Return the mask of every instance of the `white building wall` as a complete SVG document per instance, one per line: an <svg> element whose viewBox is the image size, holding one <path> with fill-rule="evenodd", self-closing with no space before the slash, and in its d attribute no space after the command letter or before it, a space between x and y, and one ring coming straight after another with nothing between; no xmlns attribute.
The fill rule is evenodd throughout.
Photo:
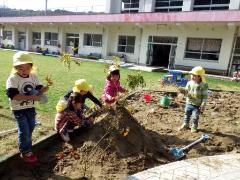
<svg viewBox="0 0 240 180"><path fill-rule="evenodd" d="M229 9L234 10L239 10L240 6L240 0L230 0Z"/></svg>
<svg viewBox="0 0 240 180"><path fill-rule="evenodd" d="M28 30L29 34L28 33L29 38L28 43L29 41L29 49L32 51L36 51L36 47L38 46L40 47L44 47L44 38L43 40L44 36L44 31L42 27L43 26L37 25L33 24L35 25L28 26ZM33 41L32 34L33 32L37 32L41 33L41 44L37 45L35 45L31 42Z"/></svg>
<svg viewBox="0 0 240 180"><path fill-rule="evenodd" d="M101 34L102 36L103 32L103 26L99 25L87 25L83 26L78 26L80 27L79 32L80 35L79 40L79 54L84 54L89 55L91 53L100 53L101 55L103 48L101 47L85 46L84 43L84 35L85 33L90 34Z"/></svg>
<svg viewBox="0 0 240 180"><path fill-rule="evenodd" d="M132 62L136 63L138 62L139 54L140 38L140 29L138 26L134 25L115 25L117 26L112 26L110 32L109 39L110 37L109 53L115 53L124 54L127 56L127 60L128 62ZM127 53L117 52L118 41L118 37L122 35L125 36L135 36L135 42L134 53Z"/></svg>
<svg viewBox="0 0 240 180"><path fill-rule="evenodd" d="M60 35L60 29L57 25L51 24L48 25L42 25L41 28L42 26L41 31L41 39L42 39L41 43L41 47L48 48L49 52L56 52L60 49L57 46L45 45L45 32L58 33L58 41L60 36L59 33Z"/></svg>
<svg viewBox="0 0 240 180"><path fill-rule="evenodd" d="M26 50L28 51L32 51L32 32L30 28L27 28L26 31Z"/></svg>
<svg viewBox="0 0 240 180"><path fill-rule="evenodd" d="M12 42L16 49L17 47L18 49L18 29L17 29L13 27L12 28Z"/></svg>
<svg viewBox="0 0 240 180"><path fill-rule="evenodd" d="M140 12L154 12L155 2L155 0L140 0L140 10L139 8Z"/></svg>
<svg viewBox="0 0 240 180"><path fill-rule="evenodd" d="M190 25L185 25L180 24L176 25L150 25L146 26L143 30L142 41L140 53L140 59L139 64L146 64L147 59L148 37L151 36L159 36L178 37L178 42L176 52L175 61L175 65L186 66L196 66L200 65L206 68L211 69L225 70L228 68L228 64L230 59L231 50L234 37L235 27L224 25L220 26L218 25L214 26L204 25L200 26ZM216 62L208 60L188 59L184 58L185 49L187 40L187 38L211 38L222 39L222 43L219 57L219 61Z"/></svg>
<svg viewBox="0 0 240 180"><path fill-rule="evenodd" d="M183 11L192 11L193 9L194 0L183 0L182 12Z"/></svg>
<svg viewBox="0 0 240 180"><path fill-rule="evenodd" d="M119 35L128 36L135 36L135 46L134 53L118 53L121 54L126 54L128 61L145 65L147 59L148 39L149 36L158 36L177 37L178 41L175 59L175 65L186 66L195 66L200 65L208 69L227 70L231 54L231 51L234 38L234 34L237 26L232 23L221 25L217 24L212 25L202 24L177 24L154 24L150 25L132 24L127 24L103 25L99 24L89 25L61 25L57 26L53 25L35 25L11 27L10 26L4 27L4 30L12 30L13 34L13 43L17 49L18 41L18 32L20 31L28 33L27 39L29 48L35 49L37 47L32 44L32 32L41 32L41 47L48 48L50 52L59 50L59 47L44 45L44 32L53 32L58 33L59 41L61 45L61 50L65 52L66 38L66 33L74 33L79 34L79 54L101 53L105 58L111 53L117 53L118 39ZM216 62L208 60L188 59L184 58L184 56L187 38L211 38L222 39L222 43L219 57L219 61ZM102 47L83 46L84 33L97 34L102 34Z"/></svg>
<svg viewBox="0 0 240 180"><path fill-rule="evenodd" d="M175 65L188 66L198 66L200 65L206 68L210 69L227 70L231 52L233 39L234 39L235 28L234 27L222 26L216 26L218 25L213 26L201 25L203 26L197 25L199 26L188 26L183 29L185 29L182 33L178 35L178 43L176 53L175 61ZM187 38L211 38L222 39L222 43L220 51L219 59L220 60L216 62L214 61L208 60L188 59L184 58L185 49L187 40Z"/></svg>
<svg viewBox="0 0 240 180"><path fill-rule="evenodd" d="M106 0L106 7L105 12L108 13L120 13L121 11L121 0Z"/></svg>
<svg viewBox="0 0 240 180"><path fill-rule="evenodd" d="M110 28L111 27L107 26L103 28L102 44L103 45L102 48L102 58L107 58L108 55L111 42L111 40L109 36L110 34Z"/></svg>

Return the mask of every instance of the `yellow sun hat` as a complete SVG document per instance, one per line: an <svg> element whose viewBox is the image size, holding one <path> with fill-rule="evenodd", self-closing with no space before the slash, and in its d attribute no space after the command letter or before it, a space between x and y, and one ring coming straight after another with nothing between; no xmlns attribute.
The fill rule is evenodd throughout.
<svg viewBox="0 0 240 180"><path fill-rule="evenodd" d="M202 68L204 67L198 66L194 67L189 73L190 74L196 75L201 77L203 83L204 82L205 84L206 80L204 76L206 75L205 74L205 70Z"/></svg>
<svg viewBox="0 0 240 180"><path fill-rule="evenodd" d="M114 71L119 70L119 66L117 65L111 65L109 68L108 72L109 74Z"/></svg>
<svg viewBox="0 0 240 180"><path fill-rule="evenodd" d="M13 66L16 66L25 64L29 64L29 63L33 64L32 58L29 53L21 51L17 52L15 55L14 53L13 60Z"/></svg>
<svg viewBox="0 0 240 180"><path fill-rule="evenodd" d="M80 79L76 81L75 80L75 84L72 90L74 91L72 92L78 92L78 93L83 90L84 91L88 92L86 91L92 91L93 88L92 85L88 84L86 80L84 79Z"/></svg>

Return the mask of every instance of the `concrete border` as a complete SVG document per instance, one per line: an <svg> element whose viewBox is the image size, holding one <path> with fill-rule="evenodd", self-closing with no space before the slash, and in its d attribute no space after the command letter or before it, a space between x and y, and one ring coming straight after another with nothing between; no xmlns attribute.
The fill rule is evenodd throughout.
<svg viewBox="0 0 240 180"><path fill-rule="evenodd" d="M44 148L49 145L49 144L54 143L57 141L59 141L59 137L57 132L52 132L46 136L43 137L37 142L33 145L33 151L38 151ZM8 168L12 162L20 160L19 159L19 152L15 152L5 156L1 157L0 160L0 177Z"/></svg>
<svg viewBox="0 0 240 180"><path fill-rule="evenodd" d="M185 180L205 180L209 179L220 180L235 180L240 179L240 153L234 154L228 154L212 156L206 156L179 161L174 162L159 166L134 174L126 178L126 180L157 180L161 179L168 180L178 179Z"/></svg>

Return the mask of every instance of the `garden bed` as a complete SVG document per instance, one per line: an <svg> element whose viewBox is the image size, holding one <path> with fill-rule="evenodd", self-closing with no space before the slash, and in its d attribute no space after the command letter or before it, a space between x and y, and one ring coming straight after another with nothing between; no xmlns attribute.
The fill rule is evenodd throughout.
<svg viewBox="0 0 240 180"><path fill-rule="evenodd" d="M42 150L37 152L39 159L38 163L30 166L18 160L10 165L7 172L0 177L7 179L21 178L38 179L71 179L79 179L85 177L89 179L121 179L129 175L155 166L172 162L178 160L169 154L169 150L174 147L182 147L199 138L203 133L207 133L210 137L209 141L197 145L187 153L186 158L189 158L239 152L240 148L239 140L240 136L240 109L239 105L240 99L240 93L234 92L212 92L205 112L200 118L199 133L191 133L190 130L186 131L177 131L181 124L184 113L184 106L185 100L178 96L176 92L168 92L167 94L172 97L172 102L168 108L161 107L159 101L166 92L142 91L129 96L124 105L120 103L115 110L111 110L100 115L96 120L95 126L87 131L75 132L68 144L59 141ZM143 97L146 93L152 95L152 99L148 104L144 101Z"/></svg>

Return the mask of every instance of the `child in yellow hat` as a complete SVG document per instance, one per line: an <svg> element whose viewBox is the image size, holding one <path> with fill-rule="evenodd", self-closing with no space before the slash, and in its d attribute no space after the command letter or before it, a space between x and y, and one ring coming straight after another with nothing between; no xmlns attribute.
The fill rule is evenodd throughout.
<svg viewBox="0 0 240 180"><path fill-rule="evenodd" d="M92 94L93 87L84 79L78 79L80 80L76 80L73 88L71 89L73 90L68 91L63 98L60 99L56 107L57 112L59 112L63 111L66 107L66 102L72 93L75 92L80 93L80 94L82 97L83 101L83 105L85 104L85 100L88 98L93 102L100 107L102 107L102 103Z"/></svg>
<svg viewBox="0 0 240 180"><path fill-rule="evenodd" d="M65 94L65 96L60 98L59 102L57 104L56 109L58 113L62 112L66 109L67 105L67 102L69 98L72 93L79 93L81 97L82 101L82 103L81 110L84 111L88 109L88 108L85 104L85 100L88 98L93 102L100 107L102 107L102 103L92 94L93 87L84 79L78 79L80 80L76 80L73 88ZM74 126L70 124L72 123L68 123L68 127L67 128L69 132L72 132L73 127Z"/></svg>
<svg viewBox="0 0 240 180"><path fill-rule="evenodd" d="M185 112L182 127L181 125L180 130L184 130L189 129L189 122L192 115L192 125L191 132L197 132L199 117L200 113L204 112L207 101L208 95L208 83L207 85L204 75L205 77L205 71L201 66L197 66L192 69L189 73L191 74L191 79L187 84L185 88L185 93L187 97L186 100Z"/></svg>
<svg viewBox="0 0 240 180"><path fill-rule="evenodd" d="M32 153L32 133L34 129L35 125L35 118L36 114L35 109L35 101L41 101L41 96L44 92L48 91L48 87L44 87L39 81L36 75L32 72L33 68L33 64L31 56L28 53L20 51L13 55L13 66L15 71L9 77L6 82L6 93L9 98L10 104L11 109L16 120L18 129L18 140L20 155L23 160L27 162L32 163L37 161L37 157ZM32 92L38 92L37 94Z"/></svg>
<svg viewBox="0 0 240 180"><path fill-rule="evenodd" d="M61 136L64 141L67 142L70 140L69 135L69 123L72 128L73 128L76 126L85 128L90 127L93 123L93 118L85 118L82 114L81 108L83 104L83 96L79 93L73 92L70 96L67 101L67 107L63 110L65 111L59 112L57 113L55 119L55 128Z"/></svg>
<svg viewBox="0 0 240 180"><path fill-rule="evenodd" d="M105 83L104 92L102 96L103 101L104 101L107 106L111 106L115 104L117 100L119 91L120 92L123 93L127 92L127 89L123 88L120 83L120 71L118 66L114 65L113 65L109 67L109 69L106 81Z"/></svg>

